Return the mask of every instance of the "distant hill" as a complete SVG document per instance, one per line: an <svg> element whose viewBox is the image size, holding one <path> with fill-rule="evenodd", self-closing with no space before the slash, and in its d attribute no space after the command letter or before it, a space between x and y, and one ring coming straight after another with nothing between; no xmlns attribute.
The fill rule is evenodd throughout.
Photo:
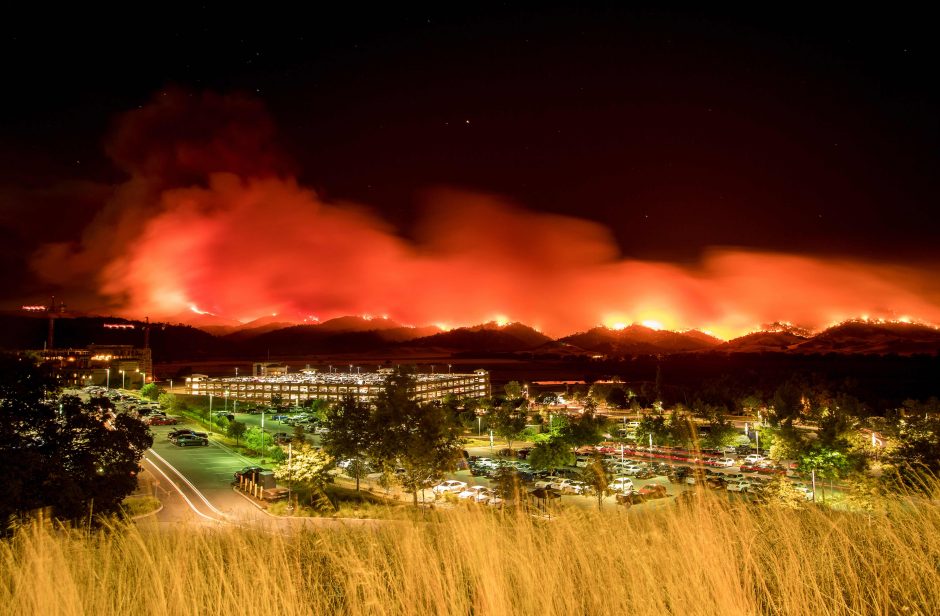
<svg viewBox="0 0 940 616"><path fill-rule="evenodd" d="M480 352L510 352L531 350L554 341L550 338L532 328L519 323L513 323L501 326L493 322L475 326L459 328L411 341L407 346L413 347L445 349L450 351L461 352L475 351Z"/></svg>
<svg viewBox="0 0 940 616"><path fill-rule="evenodd" d="M362 332L402 328L404 326L391 320L383 318L366 318L358 316L346 316L327 320L315 326L324 331L349 332L359 331Z"/></svg>
<svg viewBox="0 0 940 616"><path fill-rule="evenodd" d="M921 354L934 354L940 352L940 330L926 325L895 322L891 323L876 323L861 321L849 321L830 328L791 348L795 352L808 353L875 354L879 355L892 354L904 355Z"/></svg>
<svg viewBox="0 0 940 616"><path fill-rule="evenodd" d="M784 331L758 331L731 340L715 348L715 350L727 352L743 352L747 353L760 352L783 352L794 346L807 340L805 337Z"/></svg>
<svg viewBox="0 0 940 616"><path fill-rule="evenodd" d="M575 334L559 339L559 341L587 350L612 356L627 355L677 353L703 350L713 348L721 344L720 340L695 330L683 333L652 329L644 326L634 324L619 330L614 330L604 327L596 327L586 332Z"/></svg>
<svg viewBox="0 0 940 616"><path fill-rule="evenodd" d="M502 325L492 322L443 332L437 327L407 327L390 320L343 317L316 324L290 325L271 315L234 328L226 325L197 327L183 324L155 323L150 324L150 344L156 361L230 357L297 356L342 353L429 352L467 356L490 353L519 354L529 357L565 357L599 354L615 357L713 352L730 354L745 353L904 355L940 353L940 329L919 324L848 321L811 336L799 329L773 325L771 331L759 331L724 342L699 331L673 332L632 325L621 330L598 327L555 340L520 322ZM82 347L92 344L126 344L141 346L144 340L144 323L112 317L61 316L55 320L55 343L57 347ZM42 349L47 339L48 319L42 314L0 313L0 350ZM126 324L134 328L108 328L104 324ZM204 330L214 328L226 332L213 335Z"/></svg>

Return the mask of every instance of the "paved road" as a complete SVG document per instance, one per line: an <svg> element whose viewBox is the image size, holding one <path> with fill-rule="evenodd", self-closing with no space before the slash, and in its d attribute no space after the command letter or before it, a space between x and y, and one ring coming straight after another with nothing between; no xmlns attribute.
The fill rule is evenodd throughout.
<svg viewBox="0 0 940 616"><path fill-rule="evenodd" d="M254 463L228 448L213 441L206 447L178 447L166 437L174 426L153 426L154 444L145 457L148 467L160 480L165 489L182 492L182 498L191 512L191 517L203 520L255 521L268 517L246 498L231 489L235 471ZM166 519L177 519L185 516L178 512L178 507L167 507Z"/></svg>

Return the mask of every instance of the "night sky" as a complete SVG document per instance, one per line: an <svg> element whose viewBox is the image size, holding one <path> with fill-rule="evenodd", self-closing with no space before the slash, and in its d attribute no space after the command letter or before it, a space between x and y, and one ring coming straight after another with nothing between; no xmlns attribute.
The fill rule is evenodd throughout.
<svg viewBox="0 0 940 616"><path fill-rule="evenodd" d="M189 305L242 320L273 310L332 316L374 308L402 321L472 322L496 313L557 329L570 318L531 299L539 286L483 280L476 309L450 316L443 288L426 298L427 311L412 309L390 289L422 279L465 275L479 237L490 235L485 224L466 226L467 212L479 212L493 225L482 268L564 286L550 294L595 294L626 276L629 293L592 305L580 324L657 317L668 326L743 328L747 322L790 318L749 300L730 306L723 298L741 258L751 281L766 275L774 284L804 277L773 259L810 259L819 281L803 290L799 302L814 303L813 291L840 285L836 267L850 271L848 296L833 299L833 311L795 315L809 325L870 310L889 316L915 309L915 316L934 321L940 312L938 221L940 130L937 39L929 16L912 12L809 12L786 5L781 13L478 9L373 12L364 5L346 13L293 13L285 7L259 16L219 7L152 15L74 13L53 21L36 13L7 20L0 32L5 95L0 100L0 244L5 276L0 296L10 308L57 292L72 306L131 314L174 314ZM225 219L235 189L177 194L211 185L217 171L249 181L275 177L315 194L326 218L304 219L315 206L294 203L283 227L308 226L320 235L358 237L356 228L382 235L357 241L388 248L336 275L361 279L361 289L336 292L325 260L350 261L346 244L281 253L275 232L232 236L223 225L247 225L242 213ZM285 296L283 275L247 286L237 300L223 293L196 296L212 280L262 276L252 268L259 254L271 256L265 267L308 265L322 282ZM203 277L165 284L146 277L152 260L182 268L189 250ZM650 262L683 280L631 306L641 283L661 278ZM169 246L166 234L189 232L211 221L213 233L231 238ZM540 213L575 217L587 227L555 257L553 247L567 243L568 218L549 217L531 224L522 218ZM269 185L253 211L278 212L277 199L293 199ZM376 281L362 273L385 262L400 275ZM444 224L464 225L467 235L439 232ZM719 267L709 260L717 253L732 260ZM185 204L200 202L198 220ZM497 200L492 209L470 199ZM570 268L588 272L584 284ZM268 298L253 306L244 296Z"/></svg>

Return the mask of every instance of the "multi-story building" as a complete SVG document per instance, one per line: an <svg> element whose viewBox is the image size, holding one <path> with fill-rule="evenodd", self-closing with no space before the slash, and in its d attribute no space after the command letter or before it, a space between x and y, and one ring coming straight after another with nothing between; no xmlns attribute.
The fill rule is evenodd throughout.
<svg viewBox="0 0 940 616"><path fill-rule="evenodd" d="M131 345L90 345L86 348L70 349L47 349L27 352L39 363L50 367L61 386L80 387L90 385L137 388L152 380L152 357L150 348L138 348Z"/></svg>
<svg viewBox="0 0 940 616"><path fill-rule="evenodd" d="M305 370L293 374L287 373L263 376L223 377L210 377L200 374L195 374L185 380L189 394L231 399L249 403L269 403L276 394L285 404L298 405L309 399L337 401L350 394L363 402L372 402L384 387L386 379L395 372L390 369L382 369L376 372L362 373L319 372L315 370ZM488 371L480 369L470 373L425 374L414 374L414 399L421 401L439 400L449 395L459 398L487 398L491 392Z"/></svg>

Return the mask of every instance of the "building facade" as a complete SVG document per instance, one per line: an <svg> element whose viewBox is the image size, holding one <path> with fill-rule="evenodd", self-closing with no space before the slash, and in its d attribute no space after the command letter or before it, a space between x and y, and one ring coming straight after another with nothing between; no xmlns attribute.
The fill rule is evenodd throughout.
<svg viewBox="0 0 940 616"><path fill-rule="evenodd" d="M313 370L306 370L293 374L287 373L263 376L229 377L210 377L206 375L195 374L186 379L187 393L235 400L247 403L269 404L274 396L278 395L284 403L297 406L308 400L316 399L334 402L350 395L365 403L373 402L385 386L385 381L395 371L385 369L375 372L358 374L333 372L324 373ZM451 394L454 398L487 398L491 393L489 373L481 369L472 373L452 374L414 374L414 398L419 401L440 400Z"/></svg>
<svg viewBox="0 0 940 616"><path fill-rule="evenodd" d="M152 357L150 348L138 348L131 345L89 345L88 347L75 349L47 349L27 352L38 364L50 367L60 386L81 387L91 385L116 387L139 388L145 383L153 380L152 369Z"/></svg>

